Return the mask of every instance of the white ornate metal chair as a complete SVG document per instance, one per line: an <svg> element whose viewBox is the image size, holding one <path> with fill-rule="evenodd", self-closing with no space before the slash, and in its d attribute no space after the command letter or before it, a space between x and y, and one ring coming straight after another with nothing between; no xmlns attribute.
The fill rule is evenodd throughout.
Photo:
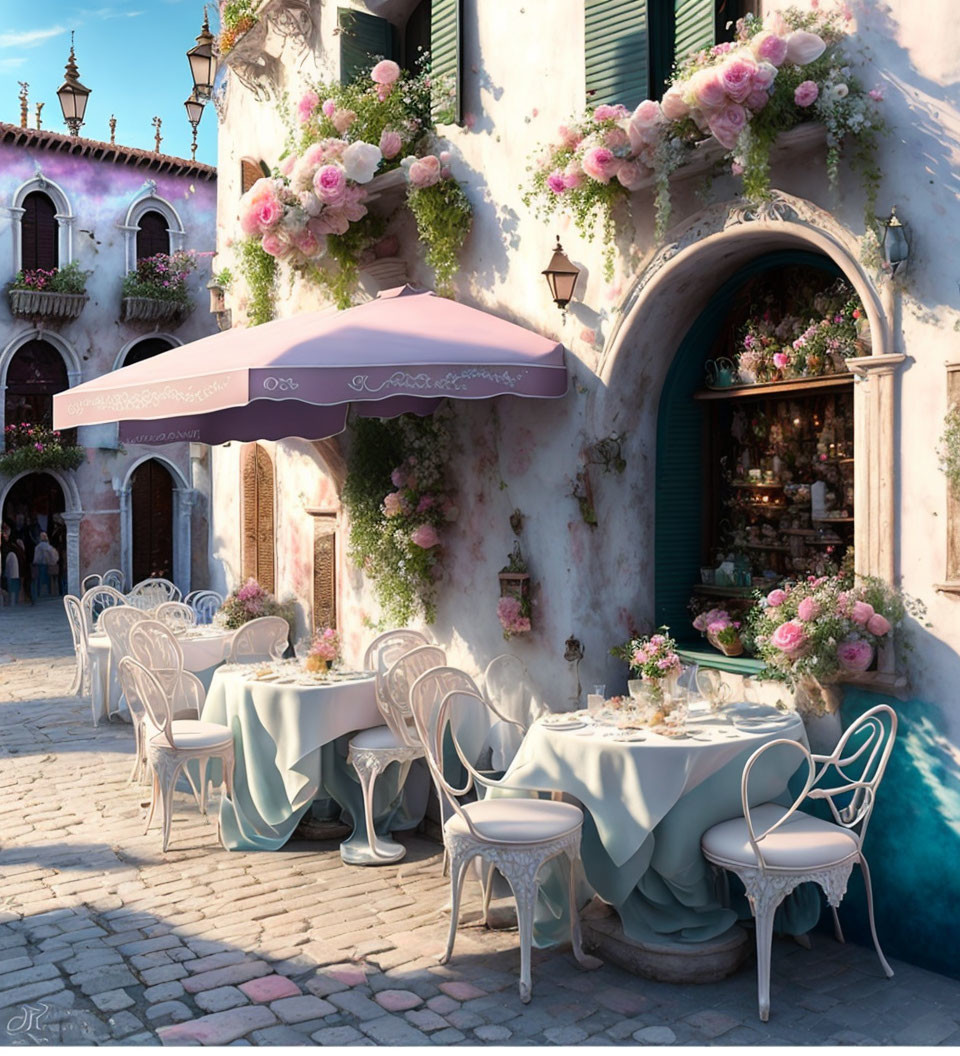
<svg viewBox="0 0 960 1056"><path fill-rule="evenodd" d="M800 884L809 880L821 886L832 909L837 940L844 941L836 910L844 895L853 866L860 864L864 879L871 936L882 967L888 978L894 974L882 952L876 932L870 874L862 847L879 786L893 747L897 726L896 714L888 705L879 705L864 713L847 729L830 755L814 755L801 743L780 738L762 745L745 763L741 781L742 816L711 827L701 838L702 853L711 864L735 873L743 883L756 924L759 1017L767 1022L770 1008L769 982L773 924L776 907ZM802 792L788 808L772 802L749 806L749 777L758 760L768 751L786 744L806 758L809 772ZM829 822L797 810L800 803L809 798L826 800L834 821Z"/></svg>
<svg viewBox="0 0 960 1056"><path fill-rule="evenodd" d="M153 774L153 790L145 830L149 831L158 800L161 806L162 850L168 849L172 816L172 797L178 775L190 761L197 760L200 768L200 812L206 814L207 763L212 758L222 759L225 793L231 797L234 759L233 734L228 727L195 719L174 719L171 701L161 684L148 669L131 657L124 657L119 664L120 677L128 700L135 699L142 705L146 716L144 727L147 758ZM187 672L186 678L200 682Z"/></svg>
<svg viewBox="0 0 960 1056"><path fill-rule="evenodd" d="M155 618L169 628L175 634L182 633L197 625L196 614L192 607L182 602L172 601L161 603L156 609Z"/></svg>
<svg viewBox="0 0 960 1056"><path fill-rule="evenodd" d="M89 692L90 673L86 626L80 600L76 596L67 594L62 598L70 629L76 658L74 676L67 694L82 696Z"/></svg>
<svg viewBox="0 0 960 1056"><path fill-rule="evenodd" d="M280 659L288 646L289 625L286 620L276 615L258 618L248 622L238 629L233 638L227 658L227 663L252 663Z"/></svg>
<svg viewBox="0 0 960 1056"><path fill-rule="evenodd" d="M483 678L483 695L496 713L504 717L491 725L486 741L491 750L491 766L494 771L506 771L513 759L525 733L535 721L549 710L539 697L522 660L511 654L501 654L490 661L485 670Z"/></svg>
<svg viewBox="0 0 960 1056"><path fill-rule="evenodd" d="M127 599L130 604L142 609L155 609L161 604L168 601L180 601L182 596L180 589L172 582L163 578L144 579L131 588L127 595Z"/></svg>
<svg viewBox="0 0 960 1056"><path fill-rule="evenodd" d="M126 600L123 594L109 586L98 585L85 592L80 599L85 628L88 635L95 633L98 629L98 623L101 613L107 608L126 604Z"/></svg>
<svg viewBox="0 0 960 1056"><path fill-rule="evenodd" d="M375 670L377 702L386 724L361 731L350 740L347 760L356 770L362 790L368 846L362 849L345 843L341 848L341 857L348 865L386 864L400 860L407 851L402 844L377 836L372 815L376 779L390 764L396 762L400 767L399 788L403 787L412 762L424 754L409 716L409 685L425 670L445 662L445 655L439 647L420 644L425 636L413 631L397 630L378 637L366 650L363 666ZM408 657L413 659L410 664L403 663Z"/></svg>
<svg viewBox="0 0 960 1056"><path fill-rule="evenodd" d="M220 594L211 590L201 590L192 592L184 599L186 604L190 605L196 616L196 624L211 624L217 611L221 608L224 600Z"/></svg>
<svg viewBox="0 0 960 1056"><path fill-rule="evenodd" d="M144 613L131 605L115 605L104 609L100 618L100 628L110 640L110 654L119 663L121 657L130 655L130 632L137 624L147 619ZM133 733L136 744L136 759L130 777L131 782L138 775L143 762L143 749L140 743L140 735L139 722L131 710L133 721Z"/></svg>
<svg viewBox="0 0 960 1056"><path fill-rule="evenodd" d="M101 585L102 581L102 576L99 574L91 573L83 578L80 585L81 589L81 596L96 587Z"/></svg>
<svg viewBox="0 0 960 1056"><path fill-rule="evenodd" d="M119 569L109 569L103 574L101 582L104 585L110 586L121 592L124 592L125 578L124 573Z"/></svg>
<svg viewBox="0 0 960 1056"><path fill-rule="evenodd" d="M451 709L484 709L490 706L479 693L458 689L446 693L438 706L430 693L411 695L412 714L432 776L453 812L444 826L444 837L451 857L451 919L447 947L439 962L447 964L452 954L458 925L461 890L466 867L476 856L491 864L508 879L516 901L521 954L520 998L526 1004L532 996L531 965L532 932L539 871L548 860L565 855L569 864L569 904L572 950L579 965L587 970L600 967L601 961L583 953L575 891L576 865L579 859L583 813L578 806L556 800L529 798L532 793L484 777L477 771L456 737L457 720L451 723ZM442 745L448 724L452 729L454 747L468 774L464 788L454 788L443 776ZM458 798L467 794L475 782L488 788L522 792L525 798L488 797L463 805Z"/></svg>

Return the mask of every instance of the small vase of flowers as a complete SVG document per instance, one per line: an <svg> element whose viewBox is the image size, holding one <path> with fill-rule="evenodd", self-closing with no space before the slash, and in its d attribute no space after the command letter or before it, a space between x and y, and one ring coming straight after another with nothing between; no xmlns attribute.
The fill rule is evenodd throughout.
<svg viewBox="0 0 960 1056"><path fill-rule="evenodd" d="M739 634L740 622L733 619L726 610L714 608L699 614L693 621L693 626L703 634L712 646L727 656L733 657L743 654L743 645Z"/></svg>
<svg viewBox="0 0 960 1056"><path fill-rule="evenodd" d="M654 715L651 721L656 721L672 710L675 701L677 681L682 671L682 663L677 653L675 640L669 636L667 627L662 627L652 636L635 636L622 645L613 647L611 654L627 662L633 675L647 685L651 701L657 705L660 716Z"/></svg>
<svg viewBox="0 0 960 1056"><path fill-rule="evenodd" d="M329 670L333 662L339 658L341 645L338 633L334 628L326 627L317 633L305 659L304 665L306 670L313 673L321 673Z"/></svg>

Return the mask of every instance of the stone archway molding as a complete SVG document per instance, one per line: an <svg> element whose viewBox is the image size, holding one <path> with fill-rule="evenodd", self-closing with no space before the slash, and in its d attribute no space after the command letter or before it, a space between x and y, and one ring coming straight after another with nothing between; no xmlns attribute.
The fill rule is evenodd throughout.
<svg viewBox="0 0 960 1056"><path fill-rule="evenodd" d="M20 480L35 474L47 475L54 479L60 488L64 498L65 510L62 515L66 529L67 573L67 589L69 593L79 597L80 591L80 565L79 526L83 516L79 489L73 476L54 469L26 470L9 479L3 486L0 496L0 512L1 514L11 490Z"/></svg>
<svg viewBox="0 0 960 1056"><path fill-rule="evenodd" d="M182 339L170 333L159 331L138 335L125 342L120 349L115 359L111 370L118 370L124 365L126 357L135 346L146 340L161 339L170 343L171 348L180 347L184 343Z"/></svg>
<svg viewBox="0 0 960 1056"><path fill-rule="evenodd" d="M134 271L137 265L136 240L141 215L149 211L157 211L167 219L170 240L170 251L175 252L183 248L186 236L186 232L181 217L172 203L158 195L156 181L148 179L137 193L127 210L123 222L117 225L123 232L124 244L125 272Z"/></svg>
<svg viewBox="0 0 960 1056"><path fill-rule="evenodd" d="M114 490L118 497L120 517L121 539L121 566L128 589L134 585L132 575L132 511L131 492L133 475L137 468L146 462L153 460L159 462L170 474L173 480L173 580L185 597L191 590L191 525L192 509L198 496L181 469L172 461L162 455L153 453L143 455L130 464L122 481L115 481Z"/></svg>
<svg viewBox="0 0 960 1056"><path fill-rule="evenodd" d="M5 394L8 370L13 357L24 345L33 340L40 340L49 344L59 352L66 368L68 383L68 387L73 387L81 382L81 363L80 358L73 346L59 334L46 329L32 328L16 334L0 351L0 437L5 427L5 400L2 398Z"/></svg>
<svg viewBox="0 0 960 1056"><path fill-rule="evenodd" d="M12 221L13 245L13 274L19 272L22 267L22 219L25 213L24 200L30 192L39 191L47 195L53 202L56 209L55 218L58 224L58 259L60 268L73 261L74 247L73 232L76 220L67 194L58 184L44 176L39 166L34 176L20 185L14 193L11 206L7 209Z"/></svg>
<svg viewBox="0 0 960 1056"><path fill-rule="evenodd" d="M769 201L755 207L740 200L712 205L671 230L664 244L652 250L623 299L597 369L602 385L596 420L609 426L636 395L635 375L642 374L646 397L657 401L670 363L690 325L722 282L750 259L779 249L804 249L831 258L860 296L870 324L871 355L846 361L855 376L854 401L856 463L855 468L855 554L857 571L895 582L897 542L894 428L896 413L896 374L905 357L896 350L893 326L893 284L888 278L878 288L859 259L860 239L832 215L811 202L774 190Z"/></svg>

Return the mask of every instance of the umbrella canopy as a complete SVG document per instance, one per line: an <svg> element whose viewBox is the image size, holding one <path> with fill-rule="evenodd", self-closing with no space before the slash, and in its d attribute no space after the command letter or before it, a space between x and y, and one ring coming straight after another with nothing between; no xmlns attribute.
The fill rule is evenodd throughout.
<svg viewBox="0 0 960 1056"><path fill-rule="evenodd" d="M54 424L57 429L119 421L121 441L154 445L184 441L210 443L293 437L316 440L342 432L350 405L363 416L388 417L407 412L431 413L443 398L482 399L505 394L538 398L557 398L566 394L567 378L562 345L488 313L432 294L405 287L383 292L376 300L348 310L300 314L252 328L240 328L218 333L112 372L54 396Z"/></svg>

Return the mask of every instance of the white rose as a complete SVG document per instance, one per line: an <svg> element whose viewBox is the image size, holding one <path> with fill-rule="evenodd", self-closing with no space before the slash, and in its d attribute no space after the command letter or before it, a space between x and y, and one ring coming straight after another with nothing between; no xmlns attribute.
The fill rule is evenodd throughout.
<svg viewBox="0 0 960 1056"><path fill-rule="evenodd" d="M299 194L299 200L302 208L307 215L311 217L319 216L323 208L323 204L315 194L311 191L307 191Z"/></svg>
<svg viewBox="0 0 960 1056"><path fill-rule="evenodd" d="M351 144L344 150L341 160L347 178L364 185L372 179L382 157L380 147L360 141Z"/></svg>
<svg viewBox="0 0 960 1056"><path fill-rule="evenodd" d="M831 95L834 100L841 100L847 96L849 91L848 86L844 83L840 83L832 87L831 91Z"/></svg>

